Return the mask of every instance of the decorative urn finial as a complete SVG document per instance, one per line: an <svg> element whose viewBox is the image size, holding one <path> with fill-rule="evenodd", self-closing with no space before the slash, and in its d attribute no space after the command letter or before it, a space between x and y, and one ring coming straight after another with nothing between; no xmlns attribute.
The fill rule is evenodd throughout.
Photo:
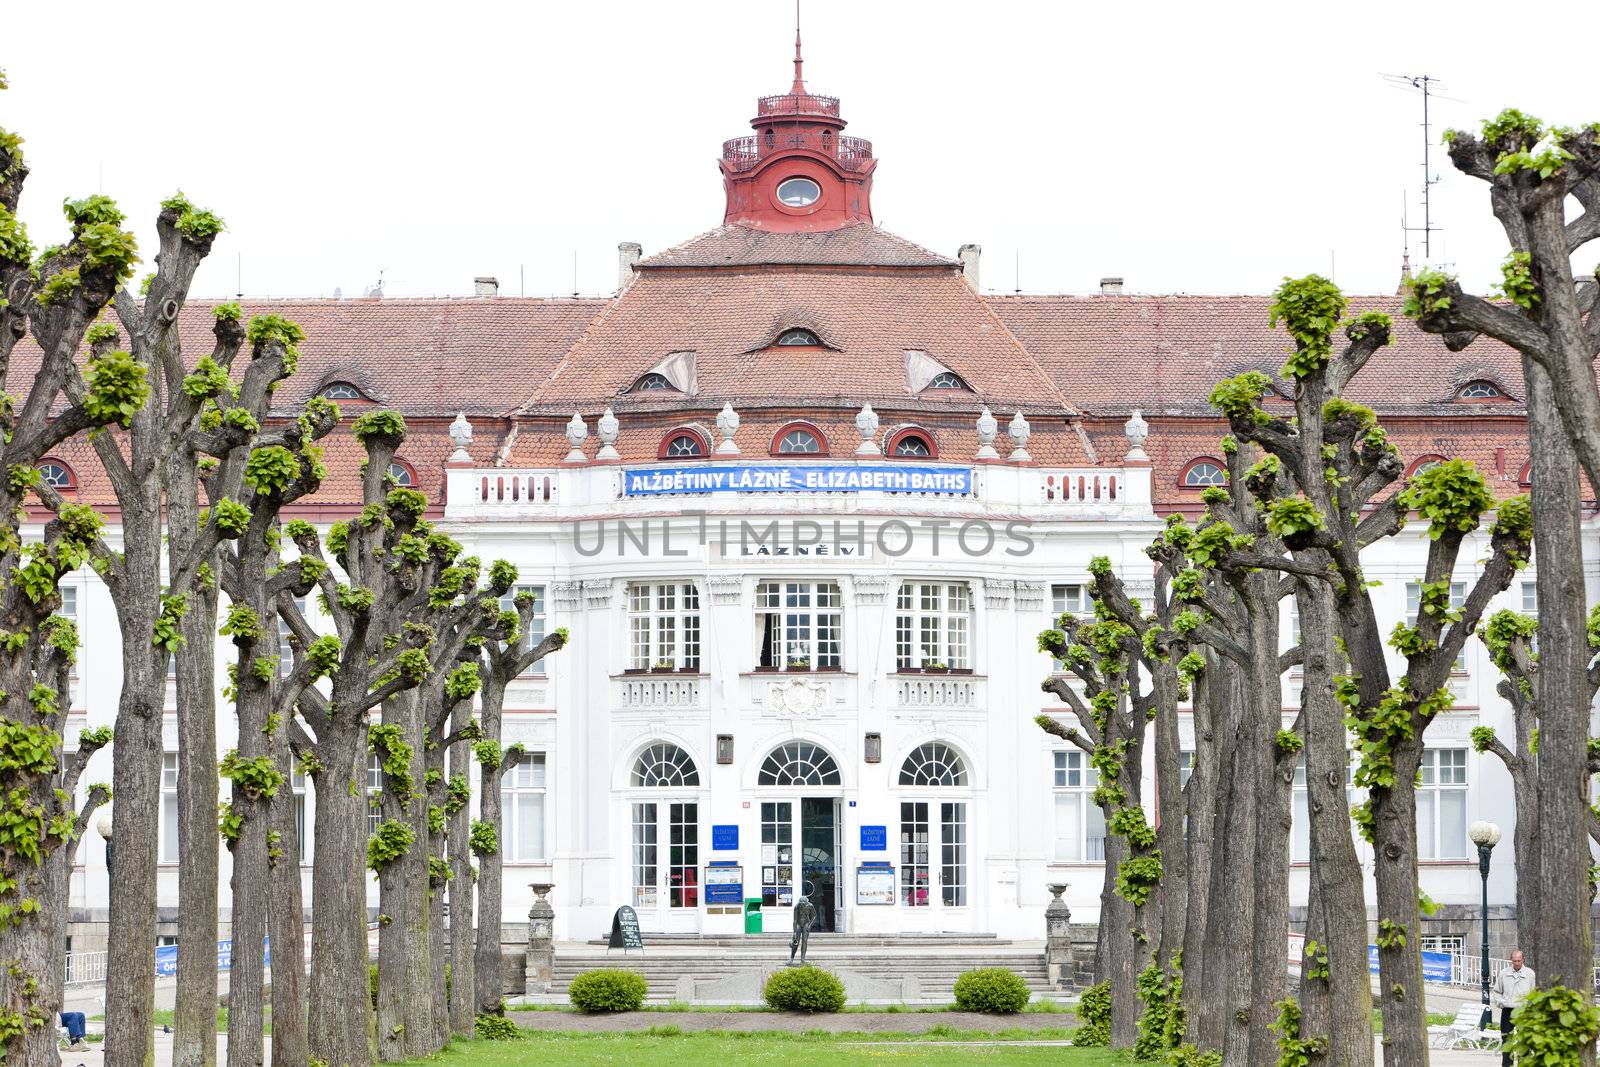
<svg viewBox="0 0 1600 1067"><path fill-rule="evenodd" d="M1001 457L992 445L998 432L998 423L989 408L985 406L976 422L976 430L979 446L974 456L981 460L997 460Z"/></svg>
<svg viewBox="0 0 1600 1067"><path fill-rule="evenodd" d="M614 446L619 430L619 422L609 406L597 422L597 433L601 446L596 455L596 460L604 462L613 462L620 461L620 455Z"/></svg>
<svg viewBox="0 0 1600 1067"><path fill-rule="evenodd" d="M883 451L874 439L879 427L879 418L869 403L865 403L855 418L855 425L863 439L856 450L857 455L880 455Z"/></svg>
<svg viewBox="0 0 1600 1067"><path fill-rule="evenodd" d="M448 428L449 437L456 447L447 460L451 463L470 463L472 458L466 448L473 441L473 433L470 422L466 418L463 412L459 412Z"/></svg>
<svg viewBox="0 0 1600 1067"><path fill-rule="evenodd" d="M718 455L737 455L741 453L734 439L740 425L740 418L729 402L726 402L716 418L716 426L723 438L722 442L717 446L716 451Z"/></svg>
<svg viewBox="0 0 1600 1067"><path fill-rule="evenodd" d="M1031 435L1031 426L1019 410L1009 424L1008 429L1008 435L1014 444L1013 449L1008 458L1010 462L1031 462L1032 457L1026 450L1026 444Z"/></svg>
<svg viewBox="0 0 1600 1067"><path fill-rule="evenodd" d="M1149 433L1149 424L1142 418L1140 409L1135 409L1125 424L1124 432L1131 448L1125 458L1139 460L1149 460L1148 456L1144 451L1142 446Z"/></svg>
<svg viewBox="0 0 1600 1067"><path fill-rule="evenodd" d="M588 436L588 430L583 418L576 411L566 426L566 435L571 449L564 459L565 463L585 463L587 458L583 452L583 445Z"/></svg>

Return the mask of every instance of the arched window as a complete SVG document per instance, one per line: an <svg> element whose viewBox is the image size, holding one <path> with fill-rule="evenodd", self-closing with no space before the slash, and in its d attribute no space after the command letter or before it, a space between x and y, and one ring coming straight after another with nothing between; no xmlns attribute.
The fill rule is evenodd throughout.
<svg viewBox="0 0 1600 1067"><path fill-rule="evenodd" d="M366 396L354 385L348 382L336 381L324 386L320 394L324 398L335 401L366 400Z"/></svg>
<svg viewBox="0 0 1600 1067"><path fill-rule="evenodd" d="M806 742L790 742L776 748L767 757L758 773L758 786L836 786L842 783L838 767L832 756L816 745Z"/></svg>
<svg viewBox="0 0 1600 1067"><path fill-rule="evenodd" d="M816 427L808 423L794 423L783 428L774 436L771 453L775 455L800 455L823 456L828 454L826 440Z"/></svg>
<svg viewBox="0 0 1600 1067"><path fill-rule="evenodd" d="M1531 486L1531 460L1525 463L1519 476L1519 485L1524 487Z"/></svg>
<svg viewBox="0 0 1600 1067"><path fill-rule="evenodd" d="M930 742L920 746L908 756L900 769L898 783L902 786L964 786L968 784L966 767L961 757L944 743Z"/></svg>
<svg viewBox="0 0 1600 1067"><path fill-rule="evenodd" d="M667 434L658 451L658 458L664 459L685 458L702 458L708 454L707 444L702 435L694 431L686 429L675 429Z"/></svg>
<svg viewBox="0 0 1600 1067"><path fill-rule="evenodd" d="M639 378L630 389L631 392L660 391L673 391L675 388L669 380L662 374L658 372L650 372Z"/></svg>
<svg viewBox="0 0 1600 1067"><path fill-rule="evenodd" d="M780 346L817 346L821 344L818 337L812 330L801 328L795 328L783 331L776 340L776 344Z"/></svg>
<svg viewBox="0 0 1600 1067"><path fill-rule="evenodd" d="M67 490L75 487L75 481L71 470L64 463L51 459L46 459L39 464L37 468L44 484L58 490Z"/></svg>
<svg viewBox="0 0 1600 1067"><path fill-rule="evenodd" d="M388 470L388 476L399 488L415 488L415 476L411 467L402 461L396 460L390 463Z"/></svg>
<svg viewBox="0 0 1600 1067"><path fill-rule="evenodd" d="M1444 455L1430 454L1421 457L1415 461L1408 470L1405 476L1409 479L1445 461Z"/></svg>
<svg viewBox="0 0 1600 1067"><path fill-rule="evenodd" d="M1505 393L1496 385L1489 381L1480 379L1467 382L1457 390L1456 399L1461 400L1492 400L1505 399Z"/></svg>
<svg viewBox="0 0 1600 1067"><path fill-rule="evenodd" d="M694 787L700 784L697 768L691 758L678 746L664 742L652 744L645 749L636 760L632 774L632 784L636 787Z"/></svg>
<svg viewBox="0 0 1600 1067"><path fill-rule="evenodd" d="M920 458L936 458L936 451L931 437L920 431L908 430L898 432L891 440L888 450L890 456Z"/></svg>
<svg viewBox="0 0 1600 1067"><path fill-rule="evenodd" d="M1201 488L1213 486L1225 486L1229 483L1226 471L1221 462L1210 459L1200 459L1192 462L1184 471L1180 479L1180 486L1187 488Z"/></svg>
<svg viewBox="0 0 1600 1067"><path fill-rule="evenodd" d="M970 387L960 376L951 371L946 370L940 372L930 379L924 389L944 389L970 391Z"/></svg>

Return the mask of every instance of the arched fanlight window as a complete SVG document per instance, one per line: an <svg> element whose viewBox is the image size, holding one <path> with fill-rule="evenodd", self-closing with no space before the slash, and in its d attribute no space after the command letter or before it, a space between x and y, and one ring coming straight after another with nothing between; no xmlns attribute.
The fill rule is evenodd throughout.
<svg viewBox="0 0 1600 1067"><path fill-rule="evenodd" d="M348 382L339 381L330 383L323 388L320 395L328 400L341 401L362 400L367 399L360 389Z"/></svg>
<svg viewBox="0 0 1600 1067"><path fill-rule="evenodd" d="M808 426L797 425L784 428L777 436L773 450L774 454L783 455L825 455L827 451L825 442L818 431Z"/></svg>
<svg viewBox="0 0 1600 1067"><path fill-rule="evenodd" d="M664 441L659 453L660 458L699 458L706 456L706 443L699 434L684 429L671 432Z"/></svg>
<svg viewBox="0 0 1600 1067"><path fill-rule="evenodd" d="M942 389L970 391L970 387L960 376L951 371L946 370L940 372L930 379L924 389Z"/></svg>
<svg viewBox="0 0 1600 1067"><path fill-rule="evenodd" d="M388 470L388 476L396 486L404 488L413 488L415 484L415 476L409 465L397 460L390 463Z"/></svg>
<svg viewBox="0 0 1600 1067"><path fill-rule="evenodd" d="M911 457L930 458L935 455L931 440L920 432L908 432L900 435L893 441L890 451L891 455L901 457Z"/></svg>
<svg viewBox="0 0 1600 1067"><path fill-rule="evenodd" d="M1474 380L1466 383L1457 390L1456 397L1460 400L1489 400L1505 398L1505 393L1493 383L1486 380Z"/></svg>
<svg viewBox="0 0 1600 1067"><path fill-rule="evenodd" d="M692 759L678 746L665 742L652 744L643 751L635 762L632 774L632 784L636 787L694 787L700 784L697 769Z"/></svg>
<svg viewBox="0 0 1600 1067"><path fill-rule="evenodd" d="M811 330L802 328L784 330L777 339L776 344L780 346L814 346L821 345L818 336Z"/></svg>
<svg viewBox="0 0 1600 1067"><path fill-rule="evenodd" d="M662 374L658 372L651 372L642 376L635 382L630 391L634 392L657 391L671 391L675 388L669 380Z"/></svg>
<svg viewBox="0 0 1600 1067"><path fill-rule="evenodd" d="M44 484L58 490L70 489L74 487L74 482L71 470L63 464L57 461L46 459L39 464L37 468Z"/></svg>
<svg viewBox="0 0 1600 1067"><path fill-rule="evenodd" d="M816 745L806 742L790 742L776 748L767 757L758 773L758 784L766 786L838 786L841 781L837 764L831 755Z"/></svg>
<svg viewBox="0 0 1600 1067"><path fill-rule="evenodd" d="M1188 488L1200 488L1214 486L1226 486L1228 483L1227 472L1219 462L1207 459L1193 461L1185 470L1180 481L1180 486Z"/></svg>
<svg viewBox="0 0 1600 1067"><path fill-rule="evenodd" d="M930 742L920 746L907 757L900 769L898 783L903 786L964 786L968 784L966 767L961 757L944 743Z"/></svg>
<svg viewBox="0 0 1600 1067"><path fill-rule="evenodd" d="M1435 455L1426 455L1416 460L1407 472L1406 477L1411 478L1444 462L1445 456Z"/></svg>

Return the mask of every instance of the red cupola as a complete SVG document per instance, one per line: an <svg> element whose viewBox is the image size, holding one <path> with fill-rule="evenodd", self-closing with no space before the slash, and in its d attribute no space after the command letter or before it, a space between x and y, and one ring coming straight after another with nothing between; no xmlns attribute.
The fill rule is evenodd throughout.
<svg viewBox="0 0 1600 1067"><path fill-rule="evenodd" d="M757 116L750 122L756 133L724 142L721 161L727 200L725 223L778 232L824 231L872 221L870 206L871 175L876 165L870 141L841 135L847 123L840 116L839 99L807 93L803 80L800 33L797 25L793 83L788 94L759 98Z"/></svg>

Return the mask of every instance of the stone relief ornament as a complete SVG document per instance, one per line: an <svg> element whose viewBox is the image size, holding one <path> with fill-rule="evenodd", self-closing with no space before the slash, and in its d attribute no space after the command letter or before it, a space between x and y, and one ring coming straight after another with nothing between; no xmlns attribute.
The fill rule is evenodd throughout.
<svg viewBox="0 0 1600 1067"><path fill-rule="evenodd" d="M827 687L823 683L805 679L794 679L772 684L769 689L770 706L778 713L801 717L809 717L819 714L825 705L827 697Z"/></svg>

